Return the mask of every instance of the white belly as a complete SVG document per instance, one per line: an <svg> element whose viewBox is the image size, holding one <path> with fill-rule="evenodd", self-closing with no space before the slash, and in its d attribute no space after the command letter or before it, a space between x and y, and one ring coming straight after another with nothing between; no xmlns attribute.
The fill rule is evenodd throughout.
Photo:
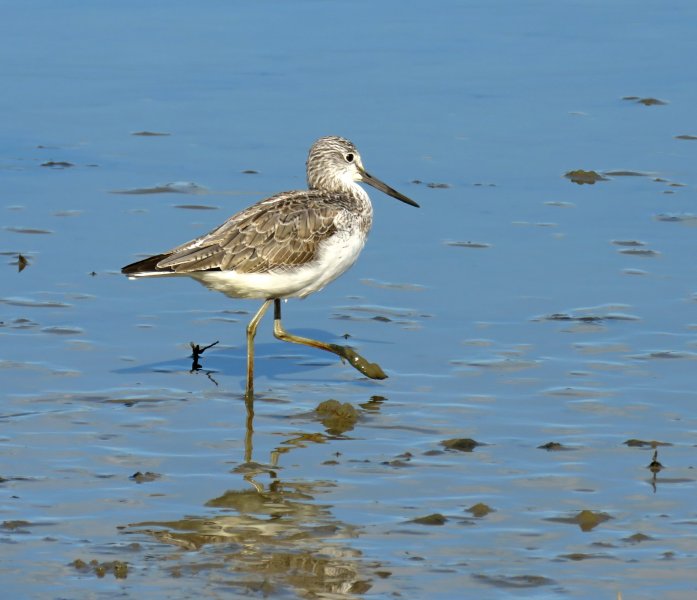
<svg viewBox="0 0 697 600"><path fill-rule="evenodd" d="M310 263L263 273L247 273L232 271L212 271L188 274L209 288L235 298L281 298L304 297L321 289L349 269L357 259L365 243L366 236L355 230L350 233L346 232L337 234L322 243L314 260Z"/></svg>

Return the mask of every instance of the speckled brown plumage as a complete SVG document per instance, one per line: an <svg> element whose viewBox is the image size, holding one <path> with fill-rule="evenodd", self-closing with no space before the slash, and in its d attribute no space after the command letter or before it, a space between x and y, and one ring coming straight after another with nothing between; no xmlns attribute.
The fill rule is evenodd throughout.
<svg viewBox="0 0 697 600"><path fill-rule="evenodd" d="M280 193L242 210L208 233L172 249L125 266L121 272L134 278L169 275L188 275L210 288L224 293L231 297L262 299L304 297L319 290L347 270L355 262L363 247L372 224L373 208L367 193L357 182L366 183L408 204L417 204L366 172L357 149L350 141L335 136L317 139L309 151L306 166L308 189Z"/></svg>
<svg viewBox="0 0 697 600"><path fill-rule="evenodd" d="M131 274L146 270L169 271L175 273L188 273L207 270L234 270L241 273L258 273L295 266L312 261L316 254L319 244L337 232L337 222L343 222L355 216L360 209L353 198L317 190L309 190L303 193L295 192L282 193L251 206L233 216L221 226L199 238L159 255L157 261L146 259L124 268L124 273ZM370 214L364 214L355 224L367 231L370 227L372 219Z"/></svg>

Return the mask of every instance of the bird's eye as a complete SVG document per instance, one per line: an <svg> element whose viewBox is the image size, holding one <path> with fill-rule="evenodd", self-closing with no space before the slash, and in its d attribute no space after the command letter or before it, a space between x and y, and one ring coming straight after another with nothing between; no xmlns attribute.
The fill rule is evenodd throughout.
<svg viewBox="0 0 697 600"><path fill-rule="evenodd" d="M349 163L353 162L354 158L354 154L352 153L347 153L345 156L345 160Z"/></svg>

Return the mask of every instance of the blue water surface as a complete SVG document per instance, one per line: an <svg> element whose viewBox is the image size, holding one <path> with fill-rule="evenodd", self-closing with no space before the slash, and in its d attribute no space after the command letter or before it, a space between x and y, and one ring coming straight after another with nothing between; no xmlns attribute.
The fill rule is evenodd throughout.
<svg viewBox="0 0 697 600"><path fill-rule="evenodd" d="M695 262L696 37L697 6L691 2L393 2L102 2L37 0L5 3L0 28L2 222L0 226L0 368L3 385L0 440L0 579L8 597L285 597L556 598L688 598L695 594L694 362L697 358ZM376 221L362 257L348 273L311 299L288 302L283 319L289 330L354 347L387 370L388 380L373 383L328 355L275 341L269 320L259 328L254 419L244 405L245 327L258 302L229 300L184 278L128 282L120 266L203 234L241 208L278 191L304 188L306 150L321 135L342 135L356 142L368 170L421 204L417 211L371 189ZM329 399L353 405L358 419L344 430L314 411ZM192 374L189 342L216 342ZM482 443L471 452L446 450L442 441L468 437ZM573 183L565 174L580 169L605 176L594 185ZM171 184L179 193L125 193ZM551 441L561 444L560 452L538 448ZM652 458L666 467L652 474ZM18 254L29 262L19 273Z"/></svg>

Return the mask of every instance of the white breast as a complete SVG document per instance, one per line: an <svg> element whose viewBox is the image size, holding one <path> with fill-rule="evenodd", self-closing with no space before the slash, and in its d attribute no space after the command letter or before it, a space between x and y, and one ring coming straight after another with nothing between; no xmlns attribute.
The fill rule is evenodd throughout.
<svg viewBox="0 0 697 600"><path fill-rule="evenodd" d="M320 290L351 267L358 257L365 243L366 235L357 228L350 231L339 232L322 243L313 261L297 266L261 273L242 273L234 271L212 271L187 274L210 288L235 298L257 298L261 299L303 297Z"/></svg>

